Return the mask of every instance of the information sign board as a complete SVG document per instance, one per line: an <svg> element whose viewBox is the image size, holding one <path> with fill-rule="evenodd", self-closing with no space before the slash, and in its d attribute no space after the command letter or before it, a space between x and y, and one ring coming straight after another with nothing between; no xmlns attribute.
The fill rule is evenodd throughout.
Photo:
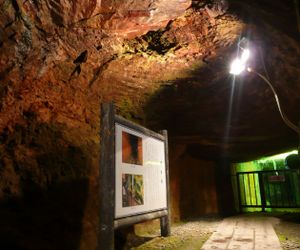
<svg viewBox="0 0 300 250"><path fill-rule="evenodd" d="M165 166L165 146L163 141L133 130L122 125L116 123L115 128L115 162L116 166L115 183L115 218L119 218L138 214L151 212L167 208L167 188Z"/></svg>

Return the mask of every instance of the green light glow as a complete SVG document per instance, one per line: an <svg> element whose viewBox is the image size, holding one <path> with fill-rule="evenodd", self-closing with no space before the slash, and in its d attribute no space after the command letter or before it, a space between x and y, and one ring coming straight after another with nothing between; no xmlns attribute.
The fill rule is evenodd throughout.
<svg viewBox="0 0 300 250"><path fill-rule="evenodd" d="M288 152L280 154L279 154L272 156L264 158L261 159L274 159L272 160L281 159L285 159L288 155L292 154L296 154L298 153L297 150L293 150L293 151Z"/></svg>
<svg viewBox="0 0 300 250"><path fill-rule="evenodd" d="M291 151L275 155L267 157L264 157L253 161L238 163L233 164L232 173L233 175L237 172L257 171L268 170L273 170L284 169L285 167L285 159L288 155L293 154L297 154L297 150L292 150L294 151Z"/></svg>
<svg viewBox="0 0 300 250"><path fill-rule="evenodd" d="M263 188L264 192L265 201L267 206L274 206L274 204L278 204L277 200L281 199L280 201L283 206L290 206L291 201L298 206L300 206L300 195L299 172L287 172L283 173L276 170L288 169L285 160L287 156L294 154L298 154L297 150L296 150L258 159L252 161L233 164L231 169L232 177L232 183L235 191L236 203L237 209L239 206L239 200L243 206L251 206L253 205L262 206L262 197L260 191ZM251 207L244 207L242 211L247 212L261 211L261 207L257 208ZM283 176L284 180L280 182L272 182L268 179L276 176ZM260 186L259 175L263 180L263 186L261 188ZM265 211L275 211L275 208L269 208ZM300 209L295 209L289 208L288 211L295 211ZM238 190L240 190L240 198L238 198ZM239 188L237 182L237 176L238 176ZM275 170L274 172L268 171L269 170ZM241 174L244 172L248 172L250 173ZM258 172L263 171L265 172L258 173ZM237 174L237 173L242 173L238 175Z"/></svg>

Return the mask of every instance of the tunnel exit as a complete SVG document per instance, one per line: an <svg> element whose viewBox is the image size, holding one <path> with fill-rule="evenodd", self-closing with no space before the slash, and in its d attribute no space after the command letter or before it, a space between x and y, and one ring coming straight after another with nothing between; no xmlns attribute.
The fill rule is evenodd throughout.
<svg viewBox="0 0 300 250"><path fill-rule="evenodd" d="M232 180L234 188L236 201L236 206L240 212L268 211L283 210L281 209L299 210L300 206L300 182L299 165L289 162L292 156L296 155L296 151L263 158L249 162L239 163L233 164L232 169Z"/></svg>

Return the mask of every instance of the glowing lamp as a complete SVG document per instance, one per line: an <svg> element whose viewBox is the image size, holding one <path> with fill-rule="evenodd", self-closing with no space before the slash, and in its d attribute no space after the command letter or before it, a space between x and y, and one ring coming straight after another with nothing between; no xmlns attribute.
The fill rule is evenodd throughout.
<svg viewBox="0 0 300 250"><path fill-rule="evenodd" d="M237 58L236 59L235 58L231 64L230 70L230 74L237 75L238 75L245 70L245 64L240 60L242 59Z"/></svg>

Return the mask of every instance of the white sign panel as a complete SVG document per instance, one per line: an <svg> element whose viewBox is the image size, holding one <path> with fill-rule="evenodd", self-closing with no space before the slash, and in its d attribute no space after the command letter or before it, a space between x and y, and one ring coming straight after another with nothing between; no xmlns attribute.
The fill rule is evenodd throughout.
<svg viewBox="0 0 300 250"><path fill-rule="evenodd" d="M167 208L166 174L165 169L165 149L164 142L158 139L153 138L132 130L122 125L116 124L116 169L115 212L115 218L119 218L153 211Z"/></svg>

